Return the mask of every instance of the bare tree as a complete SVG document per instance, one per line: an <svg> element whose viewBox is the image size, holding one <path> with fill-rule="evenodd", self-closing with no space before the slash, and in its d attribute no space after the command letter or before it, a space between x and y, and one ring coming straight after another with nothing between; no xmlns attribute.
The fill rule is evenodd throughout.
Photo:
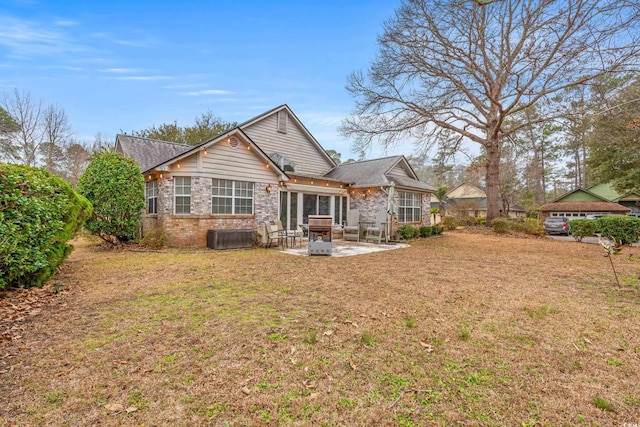
<svg viewBox="0 0 640 427"><path fill-rule="evenodd" d="M42 105L41 101L32 99L31 94L27 92L21 92L15 89L11 95L5 93L3 107L18 125L18 130L10 134L6 141L1 146L2 152L9 160L18 162L30 166L36 165L37 161L37 155L44 140L44 133L42 127Z"/></svg>
<svg viewBox="0 0 640 427"><path fill-rule="evenodd" d="M348 78L347 89L357 99L354 114L344 120L341 129L342 135L355 137L355 148L361 150L376 141L386 146L408 137L418 138L428 145L440 131L446 129L482 146L486 157L487 222L499 215L499 170L501 146L504 138L532 124L560 117L563 111L557 104L556 95L571 87L588 84L601 75L626 70L636 65L640 49L640 7L637 1L619 0L509 0L488 2L437 0L404 0L393 17L384 24L384 32L379 38L379 51L366 76L361 72L354 73ZM540 115L530 121L506 121L512 116L532 106L539 106Z"/></svg>
<svg viewBox="0 0 640 427"><path fill-rule="evenodd" d="M43 110L43 122L44 140L40 148L45 169L50 172L61 175L60 167L65 158L65 145L68 145L68 139L70 138L71 128L65 111L57 105L50 105Z"/></svg>

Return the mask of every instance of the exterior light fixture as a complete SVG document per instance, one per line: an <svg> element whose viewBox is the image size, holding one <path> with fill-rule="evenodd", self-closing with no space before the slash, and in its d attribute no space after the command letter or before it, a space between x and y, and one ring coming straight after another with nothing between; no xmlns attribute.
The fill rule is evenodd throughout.
<svg viewBox="0 0 640 427"><path fill-rule="evenodd" d="M269 183L265 188L266 193L271 193L272 189L272 187Z"/></svg>
<svg viewBox="0 0 640 427"><path fill-rule="evenodd" d="M313 185L314 183L313 179L312 181L311 179L310 184Z"/></svg>
<svg viewBox="0 0 640 427"><path fill-rule="evenodd" d="M177 168L180 168L180 164L178 162L177 164Z"/></svg>
<svg viewBox="0 0 640 427"><path fill-rule="evenodd" d="M206 149L204 149L204 156L208 156L206 155L208 154Z"/></svg>

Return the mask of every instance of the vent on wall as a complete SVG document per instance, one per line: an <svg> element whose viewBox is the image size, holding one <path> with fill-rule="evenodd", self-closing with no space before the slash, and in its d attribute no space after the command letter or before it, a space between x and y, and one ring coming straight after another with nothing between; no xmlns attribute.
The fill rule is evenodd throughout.
<svg viewBox="0 0 640 427"><path fill-rule="evenodd" d="M230 147L235 149L236 148L239 146L239 142L237 138L235 137L230 137L228 142L229 146Z"/></svg>

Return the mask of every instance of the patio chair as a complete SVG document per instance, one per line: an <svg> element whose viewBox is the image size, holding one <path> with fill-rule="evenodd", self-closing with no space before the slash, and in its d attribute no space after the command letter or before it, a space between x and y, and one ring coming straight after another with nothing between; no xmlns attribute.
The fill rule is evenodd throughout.
<svg viewBox="0 0 640 427"><path fill-rule="evenodd" d="M281 220L276 220L272 222L274 222L277 228L281 233L284 238L287 245L287 247L290 240L291 242L291 247L296 247L296 240L300 238L300 246L302 242L303 230L299 227L296 229L288 230L284 228Z"/></svg>
<svg viewBox="0 0 640 427"><path fill-rule="evenodd" d="M354 240L359 241L360 237L360 212L356 209L348 210L346 222L343 228L343 240Z"/></svg>
<svg viewBox="0 0 640 427"><path fill-rule="evenodd" d="M385 237L385 241L387 241L387 235L386 231L387 221L387 212L384 210L377 212L375 223L369 226L367 226L365 240L369 241L370 239L375 240L377 239L377 243L380 244L383 233Z"/></svg>
<svg viewBox="0 0 640 427"><path fill-rule="evenodd" d="M280 229L271 221L264 221L260 224L262 224L266 239L267 239L266 246L267 248L271 247L272 242L276 242L277 245L281 245L284 249L284 242L285 238L282 233Z"/></svg>

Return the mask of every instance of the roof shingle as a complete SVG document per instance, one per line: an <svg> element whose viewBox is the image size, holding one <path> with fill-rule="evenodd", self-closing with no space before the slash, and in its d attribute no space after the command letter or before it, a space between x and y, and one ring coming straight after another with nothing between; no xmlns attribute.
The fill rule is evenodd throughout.
<svg viewBox="0 0 640 427"><path fill-rule="evenodd" d="M143 173L151 168L188 151L195 147L188 145L175 143L152 139L120 134L117 137L117 141L123 154L134 159L138 164Z"/></svg>

